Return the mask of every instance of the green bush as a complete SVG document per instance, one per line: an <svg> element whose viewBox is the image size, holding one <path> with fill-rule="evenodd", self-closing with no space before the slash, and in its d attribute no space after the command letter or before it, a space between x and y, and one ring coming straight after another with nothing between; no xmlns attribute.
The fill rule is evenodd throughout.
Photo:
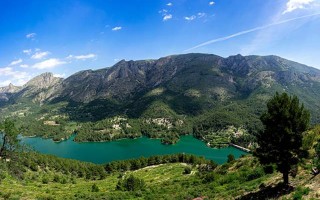
<svg viewBox="0 0 320 200"><path fill-rule="evenodd" d="M59 175L55 174L53 180L53 182L58 182L56 183L60 182L60 178Z"/></svg>
<svg viewBox="0 0 320 200"><path fill-rule="evenodd" d="M117 190L130 191L134 191L143 190L145 188L145 184L144 180L133 176L133 175L128 176L130 177L123 179L125 180L119 180L119 181L116 187Z"/></svg>
<svg viewBox="0 0 320 200"><path fill-rule="evenodd" d="M202 181L203 183L207 183L215 181L216 177L215 173L211 172L212 173L206 173L203 178Z"/></svg>
<svg viewBox="0 0 320 200"><path fill-rule="evenodd" d="M310 189L308 188L298 187L296 190L296 191L293 196L293 199L296 200L301 200L304 195L308 195L310 191Z"/></svg>
<svg viewBox="0 0 320 200"><path fill-rule="evenodd" d="M235 160L235 158L233 154L230 154L226 157L228 157L227 162L229 163Z"/></svg>
<svg viewBox="0 0 320 200"><path fill-rule="evenodd" d="M263 170L262 170L258 168L259 169L256 169L252 171L248 174L247 173L246 181L249 181L262 177L264 174Z"/></svg>
<svg viewBox="0 0 320 200"><path fill-rule="evenodd" d="M92 186L91 191L94 192L99 192L100 190L98 186L94 183Z"/></svg>
<svg viewBox="0 0 320 200"><path fill-rule="evenodd" d="M43 177L42 180L43 185L44 184L48 184L49 182L49 181L48 177Z"/></svg>
<svg viewBox="0 0 320 200"><path fill-rule="evenodd" d="M274 172L274 168L273 165L267 165L263 166L264 173L267 174L272 174Z"/></svg>
<svg viewBox="0 0 320 200"><path fill-rule="evenodd" d="M60 181L61 184L66 184L67 183L67 179L66 178L62 178Z"/></svg>
<svg viewBox="0 0 320 200"><path fill-rule="evenodd" d="M190 174L192 170L191 167L188 166L184 168L184 174Z"/></svg>

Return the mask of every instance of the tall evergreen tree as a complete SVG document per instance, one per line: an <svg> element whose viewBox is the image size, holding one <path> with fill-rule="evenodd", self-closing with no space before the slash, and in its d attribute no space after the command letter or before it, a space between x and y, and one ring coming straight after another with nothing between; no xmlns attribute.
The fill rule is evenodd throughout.
<svg viewBox="0 0 320 200"><path fill-rule="evenodd" d="M8 156L7 154L13 151L17 148L18 144L18 140L17 138L18 134L18 130L17 130L13 121L7 119L2 123L0 123L0 137L1 135L0 144L0 155L1 157L5 157Z"/></svg>
<svg viewBox="0 0 320 200"><path fill-rule="evenodd" d="M259 146L256 151L255 154L259 159L262 164L269 164L273 163L277 165L277 170L283 174L283 180L286 185L289 183L289 174L290 170L294 169L299 161L299 155L301 154L302 138L302 134L308 127L310 119L310 115L303 105L300 105L299 100L296 96L291 97L285 93L281 94L276 93L274 97L267 103L267 111L261 116L261 120L264 126L264 130L257 135L257 141Z"/></svg>

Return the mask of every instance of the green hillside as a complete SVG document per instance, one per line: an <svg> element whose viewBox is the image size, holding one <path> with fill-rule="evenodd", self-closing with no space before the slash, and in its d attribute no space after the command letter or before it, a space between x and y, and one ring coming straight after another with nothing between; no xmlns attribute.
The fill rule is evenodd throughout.
<svg viewBox="0 0 320 200"><path fill-rule="evenodd" d="M304 164L299 167L299 172L296 177L291 180L294 187L284 190L281 186L281 175L273 171L272 168L264 168L258 164L257 160L250 156L247 156L235 161L219 166L212 171L207 171L198 166L183 163L165 164L155 165L131 171L119 172L114 172L103 177L85 178L78 177L71 173L65 172L62 170L54 170L48 167L38 167L35 169L26 168L24 173L18 177L5 169L8 167L12 168L12 164L1 161L0 198L5 199L119 199L193 199L199 197L206 199L248 199L252 198L257 199L275 198L286 199L320 199L319 176L314 176L310 174L310 165L307 159ZM142 188L131 191L120 190L117 186L119 182L127 180L132 175L141 179L144 183ZM59 158L49 158L51 159L62 162ZM75 165L73 160L70 165Z"/></svg>

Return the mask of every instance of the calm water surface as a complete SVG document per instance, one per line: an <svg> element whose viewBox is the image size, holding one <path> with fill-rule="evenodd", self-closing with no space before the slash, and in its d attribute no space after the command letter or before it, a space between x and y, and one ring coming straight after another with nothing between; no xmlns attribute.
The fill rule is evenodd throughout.
<svg viewBox="0 0 320 200"><path fill-rule="evenodd" d="M158 155L180 153L195 154L193 155L203 156L214 161L219 164L226 162L228 154L233 154L236 158L246 153L235 148L231 147L219 149L213 149L206 146L205 143L191 136L182 136L177 144L173 145L162 145L159 139L150 139L146 137L142 137L137 139L126 139L108 142L93 142L79 143L72 141L73 137L65 141L57 143L49 139L44 139L36 137L34 138L23 138L21 139L23 143L28 144L36 150L42 153L55 155L61 157L74 159L96 163L104 163L116 160L122 160L134 158L138 158L142 156L147 157L154 155Z"/></svg>

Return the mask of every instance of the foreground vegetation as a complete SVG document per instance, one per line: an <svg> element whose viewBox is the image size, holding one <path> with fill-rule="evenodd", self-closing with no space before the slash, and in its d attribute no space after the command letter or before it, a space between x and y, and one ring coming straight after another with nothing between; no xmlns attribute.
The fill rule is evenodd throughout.
<svg viewBox="0 0 320 200"><path fill-rule="evenodd" d="M268 110L262 115L261 120L264 128L256 137L259 146L255 149L253 156L249 155L236 160L233 155L228 155L228 163L218 166L212 161L192 155L182 154L165 155L121 161L115 161L102 165L64 159L53 156L39 154L21 145L17 139L18 131L11 120L6 120L0 124L1 137L0 156L0 196L4 199L130 199L193 199L198 197L204 199L302 199L320 199L319 175L320 165L320 125L308 130L310 114L299 102L296 96L291 97L284 93L280 95L277 93L267 104ZM117 119L120 127L132 127L126 119ZM162 119L161 123L170 123L167 121ZM289 174L293 177L289 183ZM155 121L144 121L151 124ZM218 140L214 136L213 141ZM179 122L175 125L184 124Z"/></svg>
<svg viewBox="0 0 320 200"><path fill-rule="evenodd" d="M228 163L219 166L210 161L203 158L191 155L181 154L158 156L121 161L116 161L102 165L99 165L30 152L25 153L13 151L7 152L5 156L0 159L0 199L193 199L199 197L206 199L320 199L320 176L312 170L320 168L320 125L303 134L302 149L307 152L305 157L298 163L296 172L290 180L290 187L283 185L281 174L276 171L276 165L261 165L258 159L250 155L244 156L235 161L232 155L228 155Z"/></svg>
<svg viewBox="0 0 320 200"><path fill-rule="evenodd" d="M197 197L201 197L209 199L249 199L249 197L257 197L254 199L270 198L295 199L320 199L319 176L314 176L310 174L310 164L309 159L299 166L299 173L292 180L292 184L295 188L281 189L281 175L273 170L273 167L264 167L260 165L258 161L251 156L247 156L235 161L230 162L208 171L201 168L201 165L191 165L184 163L178 163L155 165L131 171L119 172L114 172L109 174L101 179L87 179L84 177L79 177L72 174L45 168L39 168L35 171L28 169L24 172L23 176L19 178L10 173L9 167L10 163L1 162L1 171L0 198L7 199L192 199ZM277 190L281 191L279 193L275 192Z"/></svg>

